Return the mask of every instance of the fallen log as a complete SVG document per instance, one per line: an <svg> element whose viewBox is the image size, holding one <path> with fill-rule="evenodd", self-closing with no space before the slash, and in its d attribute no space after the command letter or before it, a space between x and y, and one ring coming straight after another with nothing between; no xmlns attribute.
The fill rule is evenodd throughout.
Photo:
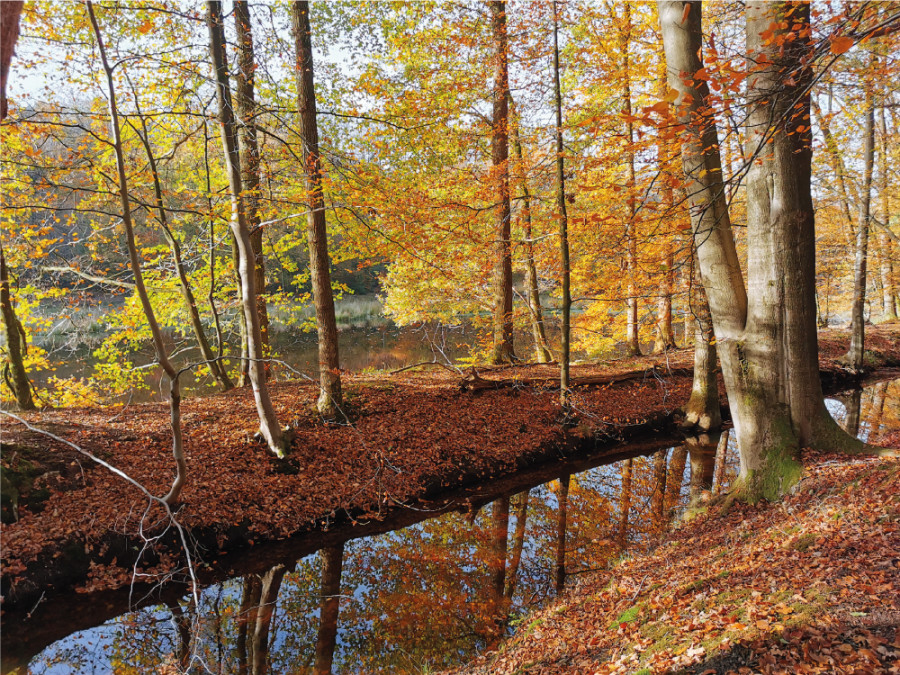
<svg viewBox="0 0 900 675"><path fill-rule="evenodd" d="M492 379L488 379L481 377L474 367L459 383L460 390L474 392L510 388L539 387L543 388L558 387L559 378L541 377ZM650 368L610 375L595 375L572 378L569 387L610 385L633 380L677 376L683 376L692 377L693 370L686 368L665 369L654 366Z"/></svg>

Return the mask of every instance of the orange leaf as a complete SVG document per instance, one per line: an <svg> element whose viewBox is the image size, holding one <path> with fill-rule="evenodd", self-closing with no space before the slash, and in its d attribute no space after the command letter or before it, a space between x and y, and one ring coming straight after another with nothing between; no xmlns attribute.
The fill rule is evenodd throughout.
<svg viewBox="0 0 900 675"><path fill-rule="evenodd" d="M852 37L842 36L833 39L830 46L831 52L837 55L845 53L853 46L855 41Z"/></svg>

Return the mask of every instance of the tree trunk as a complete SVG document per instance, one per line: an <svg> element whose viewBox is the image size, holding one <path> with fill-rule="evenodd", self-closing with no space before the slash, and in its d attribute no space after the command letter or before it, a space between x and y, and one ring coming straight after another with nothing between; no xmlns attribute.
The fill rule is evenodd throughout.
<svg viewBox="0 0 900 675"><path fill-rule="evenodd" d="M228 175L232 210L230 224L232 233L237 244L241 285L241 307L248 329L247 339L248 369L257 409L261 433L270 449L277 457L282 458L290 442L278 423L265 381L262 364L265 357L262 346L260 328L255 303L256 291L252 248L244 209L236 126L226 60L224 32L221 4L218 0L208 0L207 5L207 21L210 37L210 48L215 77L219 119L226 169Z"/></svg>
<svg viewBox="0 0 900 675"><path fill-rule="evenodd" d="M251 246L254 258L254 269L256 292L256 304L263 350L269 355L269 322L265 297L266 293L265 261L263 253L263 232L260 227L259 204L260 178L260 154L257 136L255 90L255 57L249 3L245 0L234 0L234 15L237 39L238 63L234 101L236 114L241 123L238 128L241 159L241 174L247 222L250 232ZM264 374L268 378L272 366L266 361Z"/></svg>
<svg viewBox="0 0 900 675"><path fill-rule="evenodd" d="M311 280L316 311L320 381L320 395L317 405L319 413L327 419L339 419L342 400L337 330L333 296L331 287L324 198L322 183L314 83L313 58L309 11L310 7L306 0L292 2L292 26L295 43L297 92L301 126L300 131L307 182L308 204L308 240Z"/></svg>
<svg viewBox="0 0 900 675"><path fill-rule="evenodd" d="M566 577L566 546L568 499L570 480L570 474L565 474L558 479L560 487L558 497L557 523L556 554L554 569L555 589L557 594L561 594L565 585Z"/></svg>
<svg viewBox="0 0 900 675"><path fill-rule="evenodd" d="M234 387L222 363L213 352L208 342L190 282L182 258L180 244L169 226L158 169L145 119L141 114L136 95L135 97L136 110L141 117L142 132L137 134L144 147L152 177L158 219L171 252L173 263L179 282L179 286L189 321L202 356L215 380L219 383L223 391L228 391Z"/></svg>
<svg viewBox="0 0 900 675"><path fill-rule="evenodd" d="M845 359L852 370L862 371L863 367L865 322L864 312L866 289L869 225L871 206L871 193L874 159L874 96L871 83L865 83L865 118L863 132L864 136L862 189L859 202L859 210L856 237L856 251L854 269L854 282L851 309L850 346Z"/></svg>
<svg viewBox="0 0 900 675"><path fill-rule="evenodd" d="M718 442L716 452L716 465L714 471L714 493L718 494L722 491L728 459L728 455L730 435L730 430L726 429L721 432Z"/></svg>
<svg viewBox="0 0 900 675"><path fill-rule="evenodd" d="M676 233L670 224L663 240L663 259L660 268L659 295L657 306L657 337L653 352L658 354L677 348L672 321L672 296L674 289ZM660 171L667 171L672 164L669 150L671 142L667 136L667 130L663 130L658 141L658 162ZM663 219L672 222L672 216L676 214L674 203L674 192L671 185L665 182L662 188L663 194L663 215L660 221L660 227L664 227ZM664 63L659 84L660 100L665 100L668 91ZM678 221L681 214L679 208Z"/></svg>
<svg viewBox="0 0 900 675"><path fill-rule="evenodd" d="M811 104L824 138L826 151L830 160L832 170L837 177L841 209L846 227L842 230L845 235L845 241L849 248L853 243L853 233L856 228L851 212L851 199L848 191L845 168L839 145L831 132L829 119L822 113L817 100L813 96Z"/></svg>
<svg viewBox="0 0 900 675"><path fill-rule="evenodd" d="M860 429L862 389L854 389L846 396L842 397L846 410L846 414L844 422L844 428L847 433L854 436L858 436Z"/></svg>
<svg viewBox="0 0 900 675"><path fill-rule="evenodd" d="M682 424L683 428L694 428L701 431L717 429L722 425L717 374L717 357L712 320L700 272L695 263L692 267L697 280L692 285L689 295L691 302L691 311L695 318L696 325L695 330L693 382L691 394L685 408L685 418Z"/></svg>
<svg viewBox="0 0 900 675"><path fill-rule="evenodd" d="M2 313L7 360L3 367L3 376L13 395L19 408L23 410L32 410L36 408L31 391L31 384L28 378L24 363L24 358L27 353L27 339L21 323L15 313L11 298L9 277L3 250L0 245L0 313Z"/></svg>
<svg viewBox="0 0 900 675"><path fill-rule="evenodd" d="M898 318L897 310L894 260L892 253L893 243L882 229L879 234L882 285L883 289L883 321L892 321ZM880 173L881 213L884 224L890 226L891 220L889 182L889 141L885 107L881 106L880 114L881 152Z"/></svg>
<svg viewBox="0 0 900 675"><path fill-rule="evenodd" d="M278 564L266 572L260 581L259 588L259 602L255 612L253 628L250 643L250 662L252 675L266 675L270 672L269 663L271 625L282 581L287 569L284 565Z"/></svg>
<svg viewBox="0 0 900 675"><path fill-rule="evenodd" d="M548 348L540 297L534 253L531 211L531 196L527 182L527 174L519 132L519 126L513 98L509 96L509 114L511 134L516 155L519 181L522 192L522 214L524 225L524 242L526 277L526 294L535 349L537 363L548 363L552 361L552 356Z"/></svg>
<svg viewBox="0 0 900 675"><path fill-rule="evenodd" d="M815 308L815 256L814 215L810 187L811 165L811 135L809 127L809 30L788 31L781 26L809 25L809 7L803 4L747 2L748 63L754 64L750 80L747 148L755 156L747 178L749 301L742 277L725 199L715 122L708 107L709 90L705 80L691 77L701 68L700 2L660 1L659 7L671 88L678 92L677 115L685 128L682 157L692 212L692 223L730 405L741 452L741 472L734 494L749 501L778 498L800 479L799 447L811 445L825 449L854 447L852 440L833 422L824 405L819 374ZM774 24L776 37L768 41L763 36ZM774 44L783 37L783 48Z"/></svg>
<svg viewBox="0 0 900 675"><path fill-rule="evenodd" d="M563 407L568 408L569 403L571 312L570 269L565 183L564 149L562 119L562 103L559 68L558 25L558 8L556 0L553 0L554 91L555 95L556 130L557 206L559 221L560 254L561 272L561 302L562 316L560 366L560 400Z"/></svg>
<svg viewBox="0 0 900 675"><path fill-rule="evenodd" d="M630 3L624 3L622 7L626 29L620 31L620 46L623 56L622 72L623 82L623 115L626 120L626 134L627 182L626 191L628 202L628 218L625 229L625 269L627 281L626 315L627 319L625 349L627 356L641 356L639 333L638 304L636 283L637 261L636 216L636 184L634 138L634 125L632 119L629 46L631 41L632 25Z"/></svg>
<svg viewBox="0 0 900 675"><path fill-rule="evenodd" d="M315 665L313 671L316 675L329 675L332 671L333 658L336 644L340 599L343 555L344 547L343 543L339 545L323 549L323 567L321 585L320 625L315 648Z"/></svg>
<svg viewBox="0 0 900 675"><path fill-rule="evenodd" d="M493 43L496 60L493 91L492 159L494 178L496 182L497 218L495 229L493 343L492 363L513 363L516 359L513 340L513 299L510 221L510 190L508 152L508 109L509 93L508 70L508 45L506 15L507 6L505 0L491 0L490 6L492 21Z"/></svg>
<svg viewBox="0 0 900 675"><path fill-rule="evenodd" d="M169 379L170 426L173 437L173 454L176 464L176 474L169 492L161 500L170 505L177 502L186 480L187 468L183 445L181 422L179 377L167 354L160 329L144 283L141 264L135 241L124 155L113 77L113 70L108 61L100 27L94 12L93 3L87 0L86 5L105 76L110 117L109 122L116 162L122 222L125 233L130 266L134 279L135 289L151 334L157 360L161 368Z"/></svg>
<svg viewBox="0 0 900 675"><path fill-rule="evenodd" d="M7 97L6 93L9 71L19 32L20 14L24 4L23 0L6 0L0 3L0 121L5 119L8 112Z"/></svg>

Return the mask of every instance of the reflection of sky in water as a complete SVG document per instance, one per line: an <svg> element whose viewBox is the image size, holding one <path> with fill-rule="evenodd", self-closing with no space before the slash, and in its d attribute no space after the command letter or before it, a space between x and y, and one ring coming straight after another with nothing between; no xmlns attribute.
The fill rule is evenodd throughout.
<svg viewBox="0 0 900 675"><path fill-rule="evenodd" d="M385 671L429 666L429 649L441 649L423 636L430 630L446 629L448 643L461 624L474 618L460 598L478 601L488 587L487 552L490 548L491 505L485 505L471 523L465 514L451 513L392 532L347 542L344 556L342 594L335 661L336 672L360 671L360 652L376 630L384 654L368 655L362 669L381 668ZM125 615L54 643L33 659L28 672L40 675L110 673L128 665L151 669L179 650L179 633L169 608L158 606ZM273 672L286 672L310 666L318 628L321 558L316 553L298 561L295 571L285 575L271 626L270 655ZM623 462L573 474L569 498L569 573L596 566L590 537L605 527L609 537L615 535ZM559 485L553 482L531 489L517 590L509 611L513 618L551 595ZM203 590L201 596L195 653L216 672L235 672L238 668L234 647L243 581L237 578ZM650 487L633 495L631 521L636 524L649 518ZM869 389L863 393L860 438L870 437L873 395ZM390 622L421 609L427 605L426 623L393 630ZM634 459L633 481L652 481L654 458ZM725 481L737 475L739 461L734 433L729 436ZM827 398L825 405L840 425L846 423L846 403ZM464 649L447 644L451 662L470 657L474 637ZM517 510L515 497L510 505L508 554L512 550ZM691 473L688 459L679 491L682 504L686 501ZM596 505L606 504L606 514L591 516ZM379 666L372 662L383 656L387 660ZM437 654L435 664L447 663ZM665 451L670 461L674 448ZM646 536L637 531L637 542Z"/></svg>

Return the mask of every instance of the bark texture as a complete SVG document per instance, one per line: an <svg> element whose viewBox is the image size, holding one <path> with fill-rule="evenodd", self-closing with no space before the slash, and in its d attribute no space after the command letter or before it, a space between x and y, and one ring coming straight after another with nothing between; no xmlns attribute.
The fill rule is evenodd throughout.
<svg viewBox="0 0 900 675"><path fill-rule="evenodd" d="M12 58L19 33L20 14L24 4L23 0L6 0L0 3L0 121L6 118L8 111L7 95L6 94L8 78Z"/></svg>
<svg viewBox="0 0 900 675"><path fill-rule="evenodd" d="M12 302L10 290L10 282L3 250L0 246L0 311L3 321L6 357L3 367L3 378L13 395L19 408L23 410L32 410L36 408L31 391L31 386L24 363L24 358L27 353L27 339L24 329L15 312Z"/></svg>
<svg viewBox="0 0 900 675"><path fill-rule="evenodd" d="M309 5L305 0L292 3L292 26L295 43L296 77L300 130L305 166L309 213L307 231L312 289L316 312L320 385L320 394L317 405L320 414L327 419L338 419L342 400L337 330L333 295L331 286L321 162L318 134Z"/></svg>

